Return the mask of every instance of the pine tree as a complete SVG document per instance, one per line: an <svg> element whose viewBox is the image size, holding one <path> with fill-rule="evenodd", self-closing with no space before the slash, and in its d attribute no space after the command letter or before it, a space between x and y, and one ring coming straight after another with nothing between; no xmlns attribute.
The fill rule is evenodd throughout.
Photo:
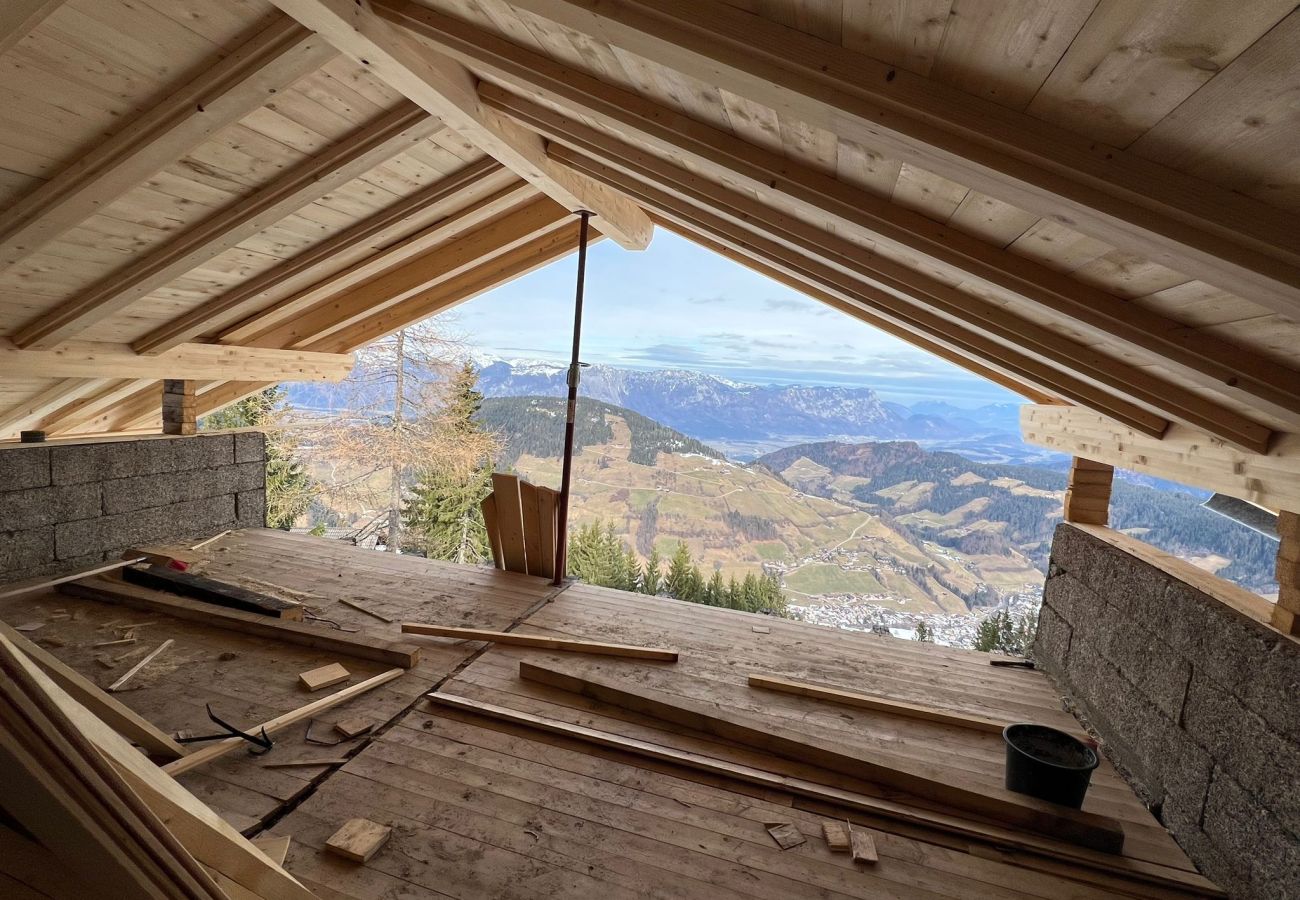
<svg viewBox="0 0 1300 900"><path fill-rule="evenodd" d="M663 590L662 559L657 547L652 547L645 565L641 585L642 592L651 596L656 596Z"/></svg>
<svg viewBox="0 0 1300 900"><path fill-rule="evenodd" d="M286 392L278 386L273 386L204 417L200 423L201 430L217 430L239 428L261 428L266 434L266 526L288 531L308 509L317 487L297 457L298 446L292 436L282 425L285 409Z"/></svg>
<svg viewBox="0 0 1300 900"><path fill-rule="evenodd" d="M720 570L715 570L708 583L705 594L705 604L713 606L722 606L726 605L726 590Z"/></svg>
<svg viewBox="0 0 1300 900"><path fill-rule="evenodd" d="M743 599L740 586L733 574L729 579L726 591L726 606L731 609L736 610L744 610Z"/></svg>
<svg viewBox="0 0 1300 900"><path fill-rule="evenodd" d="M480 504L492 490L490 453L493 443L475 419L484 397L477 387L477 371L467 362L450 380L439 425L446 445L464 447L468 454L458 457L454 454L431 462L418 470L409 500L402 510L402 519L407 531L427 557L475 565L489 558L490 547Z"/></svg>
<svg viewBox="0 0 1300 900"><path fill-rule="evenodd" d="M698 578L698 570L694 569L689 549L683 541L679 543L669 564L665 585L669 595L682 600L690 600L692 592L692 572Z"/></svg>

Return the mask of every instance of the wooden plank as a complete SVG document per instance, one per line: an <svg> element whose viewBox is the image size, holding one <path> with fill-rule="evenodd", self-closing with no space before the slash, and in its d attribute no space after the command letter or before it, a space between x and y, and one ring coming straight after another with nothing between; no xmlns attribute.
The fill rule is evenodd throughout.
<svg viewBox="0 0 1300 900"><path fill-rule="evenodd" d="M836 821L824 821L822 824L823 834L828 847L833 852L841 852L846 853L851 851L850 826L848 822Z"/></svg>
<svg viewBox="0 0 1300 900"><path fill-rule="evenodd" d="M341 0L272 0L281 10L321 35L342 52L366 64L369 71L418 104L570 211L589 210L599 217L600 230L627 249L638 250L648 246L653 227L647 217L628 199L571 171L547 157L542 138L483 109L475 92L476 78L468 69L428 48L376 16L368 5Z"/></svg>
<svg viewBox="0 0 1300 900"><path fill-rule="evenodd" d="M39 26L46 18L63 4L64 0L8 0L0 9L0 55L4 54Z"/></svg>
<svg viewBox="0 0 1300 900"><path fill-rule="evenodd" d="M463 640L486 641L510 645L569 652L675 662L678 658L678 652L674 650L571 639L552 638L536 635L478 629L431 625L407 622L401 625L402 633L445 637Z"/></svg>
<svg viewBox="0 0 1300 900"><path fill-rule="evenodd" d="M279 900L317 900L312 894L280 867L274 864L214 812L164 773L110 728L74 701L29 662L26 675L34 680L58 710L95 749L130 788L129 792L142 800L165 827L164 832L174 836L197 861L215 869L256 896L275 897ZM200 896L223 897L220 892Z"/></svg>
<svg viewBox="0 0 1300 900"><path fill-rule="evenodd" d="M226 127L264 105L269 94L285 88L337 55L333 48L292 21L278 19L255 34L232 45L233 50L153 106L116 129L112 135L75 156L56 176L8 206L0 216L0 268L13 264L113 202Z"/></svg>
<svg viewBox="0 0 1300 900"><path fill-rule="evenodd" d="M495 495L490 494L481 502L480 506L484 520L492 557L495 568L500 569L505 569L499 526L496 510Z"/></svg>
<svg viewBox="0 0 1300 900"><path fill-rule="evenodd" d="M524 534L522 504L519 480L516 476L493 472L492 477L498 531L501 539L504 569L523 574L528 572Z"/></svg>
<svg viewBox="0 0 1300 900"><path fill-rule="evenodd" d="M57 350L23 350L7 339L0 339L0 377L51 377L77 379L115 378L158 379L179 376L192 379L227 379L234 378L276 381L340 381L350 373L355 363L353 355L277 349L195 344L176 345L165 357L140 356L128 344L76 341L66 343Z"/></svg>
<svg viewBox="0 0 1300 900"><path fill-rule="evenodd" d="M34 643L5 623L0 622L0 634L30 658L62 689L71 697L123 736L137 744L149 755L167 759L175 759L187 755L185 748L156 726L104 691L79 672L61 661L47 650Z"/></svg>
<svg viewBox="0 0 1300 900"><path fill-rule="evenodd" d="M874 841L870 835L860 827L856 827L849 824L852 860L856 863L872 865L879 861L878 855Z"/></svg>
<svg viewBox="0 0 1300 900"><path fill-rule="evenodd" d="M554 578L556 558L556 548L558 525L558 492L548 487L537 486L538 506L539 556L536 574L549 579Z"/></svg>
<svg viewBox="0 0 1300 900"><path fill-rule="evenodd" d="M0 600L29 593L48 590L58 585L116 571L140 562L144 557L131 557L109 563L99 564L78 569L57 577L40 577L7 584L0 588Z"/></svg>
<svg viewBox="0 0 1300 900"><path fill-rule="evenodd" d="M1300 509L1300 437L1290 434L1278 436L1266 453L1247 452L1210 435L1182 425L1172 425L1161 440L1155 440L1098 413L1070 406L1027 406L1021 407L1021 431L1025 442L1059 452L1233 496L1272 509Z"/></svg>
<svg viewBox="0 0 1300 900"><path fill-rule="evenodd" d="M330 709L397 678L404 674L403 669L392 669L269 720L250 730L250 733L260 733L263 729L268 734L272 734L300 721L309 719L326 710ZM208 745L164 766L162 770L174 777L205 764L247 744L242 738L232 737Z"/></svg>
<svg viewBox="0 0 1300 900"><path fill-rule="evenodd" d="M312 692L344 682L350 678L351 674L345 667L338 663L331 663L299 674L299 682L302 687Z"/></svg>
<svg viewBox="0 0 1300 900"><path fill-rule="evenodd" d="M522 96L546 95L586 119L606 124L671 158L691 160L693 168L739 184L780 206L799 211L831 227L854 226L888 246L919 255L953 272L1015 295L1091 329L1169 361L1207 387L1238 389L1295 412L1300 409L1300 377L1295 370L1254 357L1240 348L1200 332L1188 332L1177 323L1035 261L954 230L956 219L944 225L836 178L658 104L642 96L588 76L543 55L525 49L463 21L417 4L403 2L379 7L380 14L415 33L464 64L486 72L511 90L486 81L478 87L485 104L544 134L565 116ZM1016 211L1023 222L1016 236L1038 217Z"/></svg>
<svg viewBox="0 0 1300 900"><path fill-rule="evenodd" d="M1063 860L1108 875L1117 875L1169 888L1225 896L1208 880L1197 874L1099 852L999 825L905 804L881 797L869 796L709 756L583 726L567 723L456 695L436 692L425 695L430 701L443 706L661 762L679 765L698 771L786 793L887 820L935 830L974 841L990 852L999 847L1011 848L1053 860Z"/></svg>
<svg viewBox="0 0 1300 900"><path fill-rule="evenodd" d="M539 664L520 662L520 678L575 693L784 756L906 792L920 799L1036 833L1041 833L1107 853L1120 854L1125 836L1119 823L1108 817L1077 811L1001 789L966 787L956 773L904 758L859 752L831 742L814 742L781 725L635 685L627 679L604 681Z"/></svg>
<svg viewBox="0 0 1300 900"><path fill-rule="evenodd" d="M935 708L847 691L827 686L794 681L762 675L750 674L747 683L752 687L812 698L859 708L990 733L1000 734L1008 722L986 717Z"/></svg>
<svg viewBox="0 0 1300 900"><path fill-rule="evenodd" d="M240 611L224 609L205 603L99 578L59 586L59 590L73 596L119 604L150 612L162 613L186 620L278 641L312 647L325 651L410 668L419 660L419 648L412 644L365 637Z"/></svg>
<svg viewBox="0 0 1300 900"><path fill-rule="evenodd" d="M1300 636L1300 515L1289 510L1282 510L1278 512L1277 531L1280 539L1275 568L1279 591L1271 618L1272 625L1284 634Z"/></svg>
<svg viewBox="0 0 1300 900"><path fill-rule="evenodd" d="M526 481L520 479L519 486L526 562L528 575L542 576L541 530L538 488Z"/></svg>
<svg viewBox="0 0 1300 900"><path fill-rule="evenodd" d="M245 197L184 230L153 251L135 257L128 265L26 324L13 333L13 342L24 348L49 348L70 339L94 324L112 316L161 287L226 252L281 219L337 189L425 139L443 126L413 104L406 104L361 127L349 137L326 148Z"/></svg>
<svg viewBox="0 0 1300 900"><path fill-rule="evenodd" d="M107 688L110 693L120 691L141 671L172 646L174 642L171 638L161 644Z"/></svg>
<svg viewBox="0 0 1300 900"><path fill-rule="evenodd" d="M483 180L492 177L502 169L495 160L486 159L469 165L447 177L391 205L335 235L308 248L262 274L246 281L156 328L132 344L132 349L138 354L155 354L168 352L206 333L232 325L266 303L271 291L290 280L303 277L354 247L383 243L385 238L397 232L403 223L420 212L446 203Z"/></svg>
<svg viewBox="0 0 1300 900"><path fill-rule="evenodd" d="M198 600L221 607L289 621L303 621L303 605L205 577L177 571L163 566L153 565L146 568L132 567L122 570L123 578L129 583Z"/></svg>
<svg viewBox="0 0 1300 900"><path fill-rule="evenodd" d="M348 821L326 841L325 846L327 850L345 859L361 863L367 862L387 841L391 835L392 828L361 818L355 818Z"/></svg>
<svg viewBox="0 0 1300 900"><path fill-rule="evenodd" d="M263 836L251 840L252 844L278 865L283 866L292 839L287 836Z"/></svg>
<svg viewBox="0 0 1300 900"><path fill-rule="evenodd" d="M1288 315L1300 314L1300 226L1293 215L1111 147L1104 146L1032 117L885 64L725 4L702 6L689 0L662 0L651 10L625 4L593 4L587 0L517 0L511 5L776 110L809 126L826 130L1035 214L1054 219L1067 217L1075 229Z"/></svg>

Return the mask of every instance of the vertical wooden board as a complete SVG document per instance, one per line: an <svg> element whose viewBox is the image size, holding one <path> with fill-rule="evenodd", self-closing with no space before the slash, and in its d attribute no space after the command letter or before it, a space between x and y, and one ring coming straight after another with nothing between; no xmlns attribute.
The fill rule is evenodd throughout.
<svg viewBox="0 0 1300 900"><path fill-rule="evenodd" d="M552 579L555 574L556 545L558 524L557 517L558 491L545 487L538 487L540 551L541 557L537 574Z"/></svg>
<svg viewBox="0 0 1300 900"><path fill-rule="evenodd" d="M481 502L481 509L483 516L494 565L498 569L504 568L496 508L495 496L490 494Z"/></svg>
<svg viewBox="0 0 1300 900"><path fill-rule="evenodd" d="M515 476L498 473L493 473L492 477L495 497L498 528L502 549L503 567L509 571L527 573L527 564L524 537L523 519L519 479Z"/></svg>
<svg viewBox="0 0 1300 900"><path fill-rule="evenodd" d="M540 541L540 516L538 489L528 481L520 481L519 485L523 526L523 532L527 570L530 575L541 575L540 567L542 555Z"/></svg>

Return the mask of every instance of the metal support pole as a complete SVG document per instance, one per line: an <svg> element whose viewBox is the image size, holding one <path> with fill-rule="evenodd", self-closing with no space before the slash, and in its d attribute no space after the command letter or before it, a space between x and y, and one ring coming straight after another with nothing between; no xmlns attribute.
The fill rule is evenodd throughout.
<svg viewBox="0 0 1300 900"><path fill-rule="evenodd" d="M568 519L572 472L572 462L576 417L576 408L581 366L580 357L581 332L590 211L579 211L580 229L572 351L567 378L568 389L562 478L557 513L557 542L555 554L555 571L553 584L557 586L563 584L567 573L567 545Z"/></svg>

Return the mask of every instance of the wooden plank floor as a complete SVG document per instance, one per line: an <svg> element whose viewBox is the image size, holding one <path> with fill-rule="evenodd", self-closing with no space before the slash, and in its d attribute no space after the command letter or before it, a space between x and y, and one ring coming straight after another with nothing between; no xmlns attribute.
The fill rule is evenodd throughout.
<svg viewBox="0 0 1300 900"><path fill-rule="evenodd" d="M1126 853L1104 872L859 815L850 816L874 836L881 862L868 868L828 851L819 823L846 813L809 800L455 711L418 698L431 689L827 783L826 773L517 678L519 660L543 661L727 706L807 733L940 764L971 785L1001 784L1003 752L1000 736L747 688L751 672L807 680L958 711L1078 728L1041 672L990 668L988 656L578 585L554 592L544 580L356 550L319 539L259 531L235 533L206 548L203 569L214 577L300 592L326 617L375 635L396 636L397 629L338 603L351 598L393 619L675 648L682 653L678 664L571 655L410 635L424 650L418 669L322 720L368 715L388 724L374 736L347 743L349 762L333 769L274 770L241 753L185 777L186 785L251 832L292 836L288 867L325 898L720 898L1059 898L1189 896L1125 876L1133 868L1198 880L1185 857L1108 764L1097 771L1085 808L1124 822ZM333 660L301 648L155 619L142 644L174 638L178 669L121 698L166 728L201 727L206 700L242 722L264 719L305 702L294 683L298 672ZM96 668L86 643L105 639L98 626L114 619L144 620L114 607L51 594L0 608L0 617L15 623L51 616L56 608L74 616L36 631L67 642L53 651L88 673ZM324 854L325 839L355 815L393 826L390 843L364 866ZM302 728L283 733L273 756L339 755L301 742ZM764 829L771 822L792 822L808 841L783 852ZM870 793L870 786L837 775L829 782ZM358 677L383 667L344 660Z"/></svg>

